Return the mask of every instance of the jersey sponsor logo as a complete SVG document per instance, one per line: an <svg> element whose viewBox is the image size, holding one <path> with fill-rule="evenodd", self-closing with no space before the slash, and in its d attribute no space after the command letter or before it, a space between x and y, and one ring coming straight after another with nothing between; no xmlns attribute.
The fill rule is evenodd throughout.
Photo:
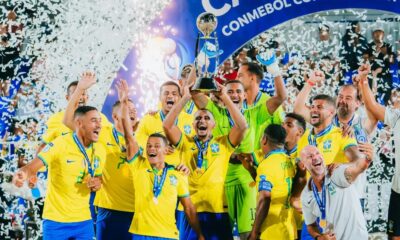
<svg viewBox="0 0 400 240"><path fill-rule="evenodd" d="M106 145L109 146L115 146L115 145L109 142L107 142Z"/></svg>
<svg viewBox="0 0 400 240"><path fill-rule="evenodd" d="M271 192L273 185L266 179L266 175L260 175L260 179L258 191L267 191Z"/></svg>
<svg viewBox="0 0 400 240"><path fill-rule="evenodd" d="M170 184L170 185L175 186L177 185L177 177L175 175L171 175L169 176Z"/></svg>
<svg viewBox="0 0 400 240"><path fill-rule="evenodd" d="M63 136L69 134L69 132L62 132L61 135Z"/></svg>
<svg viewBox="0 0 400 240"><path fill-rule="evenodd" d="M66 160L67 164L74 163L76 161L74 160L67 160L69 159Z"/></svg>
<svg viewBox="0 0 400 240"><path fill-rule="evenodd" d="M210 145L210 146L212 153L217 153L221 150L219 148L219 144L218 143L214 143Z"/></svg>
<svg viewBox="0 0 400 240"><path fill-rule="evenodd" d="M184 125L184 130L185 134L189 135L191 132L191 126L189 125Z"/></svg>
<svg viewBox="0 0 400 240"><path fill-rule="evenodd" d="M327 140L323 142L323 148L326 152L326 150L330 150L332 146L332 140Z"/></svg>

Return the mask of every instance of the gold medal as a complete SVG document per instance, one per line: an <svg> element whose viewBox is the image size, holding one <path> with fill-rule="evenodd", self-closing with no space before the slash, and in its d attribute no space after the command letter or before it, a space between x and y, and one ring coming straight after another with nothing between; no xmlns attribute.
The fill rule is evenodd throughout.
<svg viewBox="0 0 400 240"><path fill-rule="evenodd" d="M327 223L326 219L320 219L320 220L319 224L321 228L326 229L327 225Z"/></svg>
<svg viewBox="0 0 400 240"><path fill-rule="evenodd" d="M201 168L197 168L196 171L198 174L203 174L204 172L205 171Z"/></svg>
<svg viewBox="0 0 400 240"><path fill-rule="evenodd" d="M153 202L157 205L158 204L158 200L154 195L153 200Z"/></svg>

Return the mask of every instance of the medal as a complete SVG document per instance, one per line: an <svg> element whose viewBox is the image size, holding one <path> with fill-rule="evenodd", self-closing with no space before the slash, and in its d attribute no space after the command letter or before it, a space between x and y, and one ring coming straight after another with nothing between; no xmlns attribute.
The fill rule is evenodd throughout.
<svg viewBox="0 0 400 240"><path fill-rule="evenodd" d="M153 198L153 202L157 205L158 204L158 200L157 197L154 196Z"/></svg>
<svg viewBox="0 0 400 240"><path fill-rule="evenodd" d="M203 174L204 172L204 170L200 168L197 168L196 171L198 174Z"/></svg>
<svg viewBox="0 0 400 240"><path fill-rule="evenodd" d="M325 230L327 226L327 222L326 219L320 219L320 220L319 224L321 228Z"/></svg>
<svg viewBox="0 0 400 240"><path fill-rule="evenodd" d="M204 145L202 145L199 139L195 135L194 140L196 145L198 149L197 160L197 168L196 172L200 173L199 174L204 172L204 170L202 168L204 157L204 156L207 152L208 147L209 143L210 142L212 138L211 138L204 143Z"/></svg>

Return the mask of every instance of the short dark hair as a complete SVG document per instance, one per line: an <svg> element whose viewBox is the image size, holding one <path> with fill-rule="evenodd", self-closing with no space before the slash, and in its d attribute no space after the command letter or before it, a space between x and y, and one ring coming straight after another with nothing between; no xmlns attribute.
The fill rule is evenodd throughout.
<svg viewBox="0 0 400 240"><path fill-rule="evenodd" d="M318 28L319 32L324 31L330 32L330 27L326 24L320 24Z"/></svg>
<svg viewBox="0 0 400 240"><path fill-rule="evenodd" d="M312 99L312 101L317 100L323 100L325 101L330 105L334 107L335 107L335 103L334 99L330 96L325 94L319 94L315 96Z"/></svg>
<svg viewBox="0 0 400 240"><path fill-rule="evenodd" d="M247 71L251 73L252 74L256 75L258 83L259 82L264 78L264 72L261 66L258 64L254 62L245 62L247 63L242 63L242 66L247 66Z"/></svg>
<svg viewBox="0 0 400 240"><path fill-rule="evenodd" d="M228 80L230 81L227 81L223 84L226 86L230 84L232 84L236 83L241 84L243 88L244 88L244 87L243 83L239 80Z"/></svg>
<svg viewBox="0 0 400 240"><path fill-rule="evenodd" d="M300 115L292 112L291 113L287 113L285 117L291 118L296 120L296 124L305 131L306 129L306 123L305 119Z"/></svg>
<svg viewBox="0 0 400 240"><path fill-rule="evenodd" d="M270 124L264 131L264 137L266 137L268 141L275 145L284 145L286 136L286 132L284 128L280 125L276 124Z"/></svg>
<svg viewBox="0 0 400 240"><path fill-rule="evenodd" d="M156 138L161 138L164 144L167 145L168 145L168 141L167 139L163 134L159 133L152 133L154 134L150 134L148 138L153 138L151 137Z"/></svg>
<svg viewBox="0 0 400 240"><path fill-rule="evenodd" d="M67 95L71 94L69 93L71 92L69 92L71 87L75 86L75 88L78 84L78 81L74 81L70 83L67 87Z"/></svg>
<svg viewBox="0 0 400 240"><path fill-rule="evenodd" d="M81 116L84 116L87 112L95 110L96 111L98 111L97 108L90 106L80 106L75 110L74 114L74 118Z"/></svg>
<svg viewBox="0 0 400 240"><path fill-rule="evenodd" d="M118 108L120 108L118 107L122 104L121 103L118 99L112 106L112 112L113 112ZM128 101L133 103L134 102L130 99L128 99Z"/></svg>
<svg viewBox="0 0 400 240"><path fill-rule="evenodd" d="M181 90L179 84L173 81L167 81L163 83L160 87L160 96L163 88L163 87L168 86L176 86L178 90L179 95L181 95Z"/></svg>

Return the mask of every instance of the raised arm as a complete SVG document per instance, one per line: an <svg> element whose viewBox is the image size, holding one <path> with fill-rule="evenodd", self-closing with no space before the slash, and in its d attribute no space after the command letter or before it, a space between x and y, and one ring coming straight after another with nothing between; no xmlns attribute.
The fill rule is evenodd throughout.
<svg viewBox="0 0 400 240"><path fill-rule="evenodd" d="M275 50L270 49L265 52L258 55L257 54L257 59L259 62L267 67L267 71L274 77L275 95L269 99L267 100L266 105L269 113L272 115L279 106L286 100L287 96L287 94L285 86L278 63L278 61L275 54Z"/></svg>
<svg viewBox="0 0 400 240"><path fill-rule="evenodd" d="M246 120L243 115L240 111L238 107L235 105L227 94L227 92L225 86L218 84L219 90L219 92L214 93L222 100L230 114L234 123L234 124L229 134L229 140L232 145L235 146L239 145L243 138L246 130L247 130L248 126Z"/></svg>
<svg viewBox="0 0 400 240"><path fill-rule="evenodd" d="M385 107L376 102L375 98L369 86L368 80L367 76L370 71L370 66L367 64L361 65L358 71L359 72L359 76L358 74L359 80L358 85L361 90L363 98L364 103L366 108L377 120L384 121L385 115Z"/></svg>
<svg viewBox="0 0 400 240"><path fill-rule="evenodd" d="M189 91L189 86L185 86L183 91L183 95L181 99L175 104L167 115L163 123L163 128L165 133L168 140L171 144L176 145L178 144L182 136L182 133L180 129L175 124L175 122L181 112L186 104L191 98L190 89Z"/></svg>
<svg viewBox="0 0 400 240"><path fill-rule="evenodd" d="M119 99L121 103L121 120L123 125L124 137L126 142L127 154L127 159L129 160L133 158L139 151L139 146L137 142L134 137L134 131L133 133L132 123L129 114L129 107L128 103L129 101L128 96L129 90L127 82L125 80L121 80L116 86L117 88Z"/></svg>
<svg viewBox="0 0 400 240"><path fill-rule="evenodd" d="M345 170L344 174L346 179L348 183L353 183L359 175L367 169L372 160L373 152L374 152L373 145L369 143L359 143L358 147L360 151L364 153L365 157L359 158L355 161L350 164L349 165Z"/></svg>
<svg viewBox="0 0 400 240"><path fill-rule="evenodd" d="M74 131L75 130L74 121L74 112L78 107L79 102L81 97L83 93L93 85L96 83L96 77L94 73L90 72L84 72L81 77L75 90L71 96L66 109L63 121L63 124L67 126L69 128Z"/></svg>
<svg viewBox="0 0 400 240"><path fill-rule="evenodd" d="M207 105L209 98L203 93L199 91L192 91L191 94L192 94L192 98L195 104L198 109L205 109ZM188 78L186 85L188 86L192 86L195 82L197 77L196 74L196 70L192 65Z"/></svg>
<svg viewBox="0 0 400 240"><path fill-rule="evenodd" d="M248 239L253 240L259 239L259 235L261 228L262 224L265 220L268 215L270 205L271 201L271 192L267 191L260 191L259 194L257 203L255 220L254 221L252 230Z"/></svg>
<svg viewBox="0 0 400 240"><path fill-rule="evenodd" d="M21 168L14 174L13 179L13 183L18 187L22 187L25 181L28 181L28 185L31 187L35 185L36 181L36 175L38 170L44 166L43 162L37 157L35 157L32 161L23 167Z"/></svg>
<svg viewBox="0 0 400 240"><path fill-rule="evenodd" d="M312 71L308 79L306 80L304 85L302 89L299 93L295 101L294 106L294 112L304 117L307 122L310 122L310 110L306 105L306 101L307 103L310 94L314 85L323 81L325 77L322 71Z"/></svg>

